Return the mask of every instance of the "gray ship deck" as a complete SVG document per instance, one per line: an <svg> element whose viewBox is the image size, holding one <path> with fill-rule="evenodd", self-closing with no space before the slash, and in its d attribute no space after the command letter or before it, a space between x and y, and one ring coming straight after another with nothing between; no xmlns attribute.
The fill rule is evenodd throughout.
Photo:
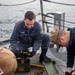
<svg viewBox="0 0 75 75"><path fill-rule="evenodd" d="M52 59L52 60L56 62L56 66L55 64L57 71L58 69L59 74L62 75L64 74L65 70L65 63L63 62L66 62L66 51L62 52L58 52L54 51L57 49L53 48L49 48L48 53L47 51L47 56ZM35 56L30 59L31 61L31 63L39 64L40 65L39 61L39 57L40 53L37 53ZM37 69L35 69L31 68L29 73L16 73L13 75L29 75L33 72L37 71ZM46 71L45 70L43 75L48 75ZM36 59L37 59L37 60L36 61ZM60 59L61 59L61 60L60 61Z"/></svg>

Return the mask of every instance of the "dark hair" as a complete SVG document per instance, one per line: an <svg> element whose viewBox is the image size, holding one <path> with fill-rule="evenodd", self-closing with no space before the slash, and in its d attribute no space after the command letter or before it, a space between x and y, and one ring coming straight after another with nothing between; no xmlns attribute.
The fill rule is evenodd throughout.
<svg viewBox="0 0 75 75"><path fill-rule="evenodd" d="M24 19L27 19L32 20L36 18L36 15L31 11L27 11L25 14Z"/></svg>

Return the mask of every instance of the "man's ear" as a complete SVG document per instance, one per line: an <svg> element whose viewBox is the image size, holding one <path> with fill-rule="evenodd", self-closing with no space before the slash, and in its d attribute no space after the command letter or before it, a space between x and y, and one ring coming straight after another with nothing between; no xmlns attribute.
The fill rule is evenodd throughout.
<svg viewBox="0 0 75 75"><path fill-rule="evenodd" d="M62 43L64 41L64 37L62 36L59 38Z"/></svg>

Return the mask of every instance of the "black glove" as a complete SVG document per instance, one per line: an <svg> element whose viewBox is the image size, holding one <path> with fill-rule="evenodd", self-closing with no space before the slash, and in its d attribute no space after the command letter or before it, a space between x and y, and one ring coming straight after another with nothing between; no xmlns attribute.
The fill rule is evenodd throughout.
<svg viewBox="0 0 75 75"><path fill-rule="evenodd" d="M18 50L16 50L14 54L17 56L15 57L22 57L23 56L22 51Z"/></svg>
<svg viewBox="0 0 75 75"><path fill-rule="evenodd" d="M35 51L24 53L22 52L24 51L18 50L12 50L13 52L16 56L17 57L24 57L22 56L26 57L30 57L34 56L36 52Z"/></svg>
<svg viewBox="0 0 75 75"><path fill-rule="evenodd" d="M34 51L30 52L29 52L25 55L28 57L33 57L34 56L36 52Z"/></svg>
<svg viewBox="0 0 75 75"><path fill-rule="evenodd" d="M70 71L70 74L69 72L65 72L65 75L72 75Z"/></svg>
<svg viewBox="0 0 75 75"><path fill-rule="evenodd" d="M16 50L15 54L17 58L18 57L22 57L20 58L24 57L28 57L27 56L29 52L25 52L20 50Z"/></svg>
<svg viewBox="0 0 75 75"><path fill-rule="evenodd" d="M22 50L10 50L15 54L16 58L19 57L23 57L24 55Z"/></svg>

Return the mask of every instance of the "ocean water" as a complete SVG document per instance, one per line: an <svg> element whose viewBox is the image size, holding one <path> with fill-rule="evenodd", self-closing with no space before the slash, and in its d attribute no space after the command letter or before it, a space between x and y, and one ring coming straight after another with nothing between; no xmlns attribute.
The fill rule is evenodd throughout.
<svg viewBox="0 0 75 75"><path fill-rule="evenodd" d="M2 4L3 5L10 5L8 6L0 6L0 32L0 36L4 36L7 35L7 37L10 36L14 27L15 23L23 19L24 17L24 13L25 15L26 11L31 10L32 11L37 15L36 18L37 21L41 20L41 15L38 15L36 14L41 13L40 4L40 0L36 0L33 2L30 1L34 1L32 0L0 0L0 5ZM67 23L66 21L65 25L69 27L74 27L75 25L75 6L63 5L58 4L50 2L44 2L43 0L43 9L45 14L48 13L57 12L61 12L65 13L65 20L73 23ZM52 0L53 2L57 2L71 4L75 4L75 0ZM30 3L21 5L17 5L18 4L27 3L28 2L32 2ZM52 22L52 19L49 20ZM15 3L16 5L16 6L14 5ZM10 6L13 5L15 6Z"/></svg>

